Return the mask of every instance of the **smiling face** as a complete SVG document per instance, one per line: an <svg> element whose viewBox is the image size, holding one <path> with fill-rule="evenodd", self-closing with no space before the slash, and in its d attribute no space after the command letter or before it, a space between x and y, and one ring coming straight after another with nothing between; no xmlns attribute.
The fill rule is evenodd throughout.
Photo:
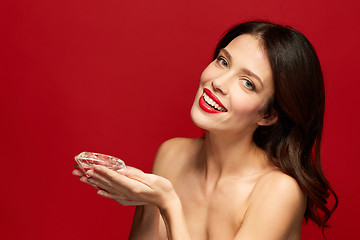
<svg viewBox="0 0 360 240"><path fill-rule="evenodd" d="M269 125L277 120L273 119L264 118L263 109L274 91L271 68L267 57L258 39L250 34L244 34L237 37L233 40L223 49L220 52L216 59L208 65L201 75L200 85L191 110L191 116L195 124L204 129L215 132L225 132L237 134L242 133L248 133L252 135L259 125Z"/></svg>

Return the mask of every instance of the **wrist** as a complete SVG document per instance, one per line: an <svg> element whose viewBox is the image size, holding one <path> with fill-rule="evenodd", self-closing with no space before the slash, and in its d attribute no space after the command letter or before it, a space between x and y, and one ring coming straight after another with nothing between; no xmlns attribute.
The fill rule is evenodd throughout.
<svg viewBox="0 0 360 240"><path fill-rule="evenodd" d="M178 208L182 209L181 202L177 194L173 188L171 191L169 191L166 197L162 202L162 204L158 206L159 209L161 213L168 214L171 210L180 209Z"/></svg>

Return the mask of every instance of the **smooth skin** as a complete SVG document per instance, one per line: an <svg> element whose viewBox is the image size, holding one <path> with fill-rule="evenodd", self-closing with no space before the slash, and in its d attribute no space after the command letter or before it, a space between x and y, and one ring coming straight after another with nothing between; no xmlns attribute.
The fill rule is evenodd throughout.
<svg viewBox="0 0 360 240"><path fill-rule="evenodd" d="M257 239L270 240L279 240L283 239L296 240L300 239L302 221L306 205L306 197L295 180L278 169L267 159L265 152L257 147L251 138L257 127L274 124L278 118L275 112L270 116L264 115L262 110L273 93L272 75L269 63L260 43L256 37L245 34L234 39L204 71L201 77L199 88L191 112L194 123L207 131L205 137L196 139L177 138L166 141L160 147L154 163L153 174L147 174L137 169L129 167L118 173L101 166L97 166L88 172L90 179L77 169L72 172L82 181L98 188L98 195L113 199L123 205L137 205L129 239L141 240L162 239L186 240L191 239L253 240ZM214 93L226 108L227 112L207 113L197 105L205 87Z"/></svg>

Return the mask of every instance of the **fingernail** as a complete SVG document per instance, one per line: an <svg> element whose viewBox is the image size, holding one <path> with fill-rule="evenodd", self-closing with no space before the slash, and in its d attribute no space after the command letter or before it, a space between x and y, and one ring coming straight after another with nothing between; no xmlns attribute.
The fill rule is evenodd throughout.
<svg viewBox="0 0 360 240"><path fill-rule="evenodd" d="M88 178L87 181L92 184L94 184L94 181L92 179Z"/></svg>

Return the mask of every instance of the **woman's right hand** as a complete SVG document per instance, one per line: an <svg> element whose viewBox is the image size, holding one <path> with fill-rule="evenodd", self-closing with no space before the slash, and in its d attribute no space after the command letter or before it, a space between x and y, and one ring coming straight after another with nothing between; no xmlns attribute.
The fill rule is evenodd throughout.
<svg viewBox="0 0 360 240"><path fill-rule="evenodd" d="M78 164L75 164L74 167L75 168L72 173L74 175L80 177L85 176L85 173L84 175L83 171L80 170Z"/></svg>
<svg viewBox="0 0 360 240"><path fill-rule="evenodd" d="M79 168L78 164L75 164L74 167L75 168L72 172L73 175L79 177L81 182L85 183L97 189L98 189L100 188L93 184L92 184L87 181L88 179L88 178L83 171Z"/></svg>

